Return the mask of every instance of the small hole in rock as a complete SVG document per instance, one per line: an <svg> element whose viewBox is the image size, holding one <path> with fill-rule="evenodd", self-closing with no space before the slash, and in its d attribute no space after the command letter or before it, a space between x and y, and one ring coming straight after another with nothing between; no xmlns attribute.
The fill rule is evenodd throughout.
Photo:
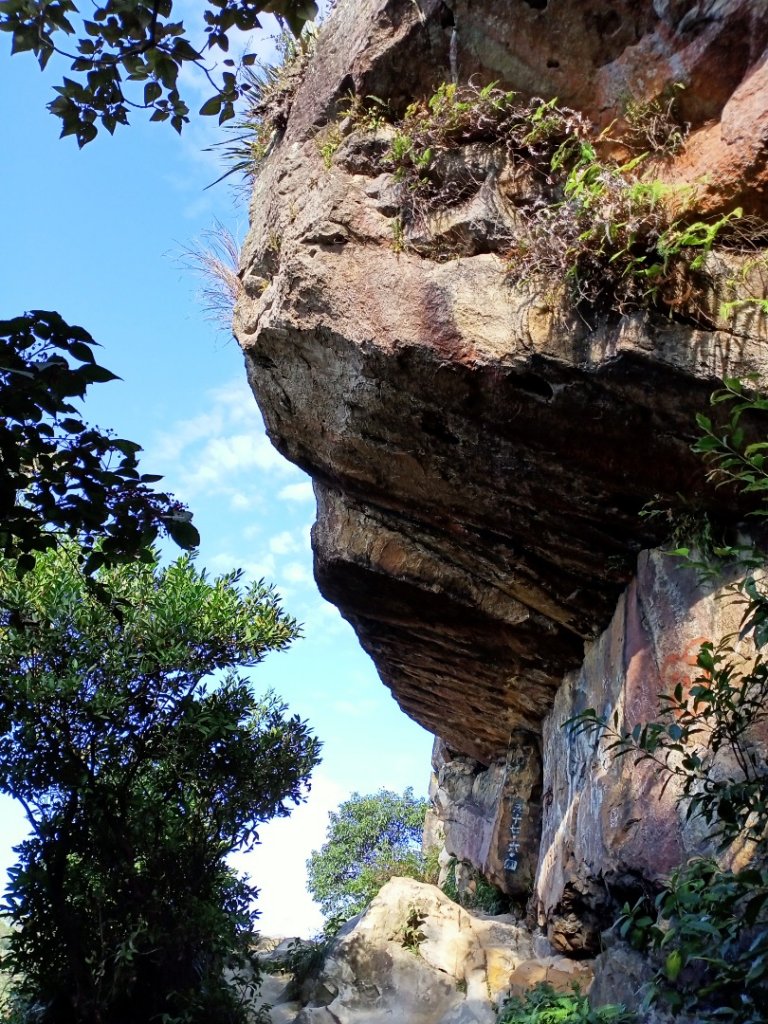
<svg viewBox="0 0 768 1024"><path fill-rule="evenodd" d="M341 96L356 95L356 91L354 79L351 74L347 74L342 80L337 91Z"/></svg>
<svg viewBox="0 0 768 1024"><path fill-rule="evenodd" d="M544 378L532 373L524 373L513 378L512 383L515 390L523 392L530 395L543 398L548 401L552 399L554 395L554 391L551 385Z"/></svg>
<svg viewBox="0 0 768 1024"><path fill-rule="evenodd" d="M546 63L547 68L554 69L558 69L560 66L560 62L556 60L548 60Z"/></svg>
<svg viewBox="0 0 768 1024"><path fill-rule="evenodd" d="M536 10L545 10L548 4L548 0L524 0L525 3L530 7Z"/></svg>

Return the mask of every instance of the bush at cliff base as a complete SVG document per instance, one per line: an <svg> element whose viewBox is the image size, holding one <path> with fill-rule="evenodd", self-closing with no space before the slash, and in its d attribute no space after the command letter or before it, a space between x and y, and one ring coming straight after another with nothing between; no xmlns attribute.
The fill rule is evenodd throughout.
<svg viewBox="0 0 768 1024"><path fill-rule="evenodd" d="M576 988L570 993L559 993L545 983L541 983L528 990L524 996L511 998L502 1006L496 1024L633 1024L637 1019L635 1014L627 1011L623 1006L611 1005L593 1009L589 1005L588 999Z"/></svg>

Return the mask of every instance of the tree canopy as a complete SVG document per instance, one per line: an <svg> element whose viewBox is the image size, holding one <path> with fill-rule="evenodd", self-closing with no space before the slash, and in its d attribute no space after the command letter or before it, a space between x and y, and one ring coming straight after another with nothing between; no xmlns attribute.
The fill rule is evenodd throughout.
<svg viewBox="0 0 768 1024"><path fill-rule="evenodd" d="M57 313L37 310L0 323L0 554L16 560L19 573L33 566L35 553L55 546L60 534L78 540L89 573L100 565L140 557L151 558L150 547L161 533L169 533L184 549L196 546L200 539L186 508L167 494L154 491L150 486L161 477L139 473L137 454L141 446L86 425L74 402L84 397L90 384L116 379L114 374L97 363L92 350L96 343L84 329L68 325Z"/></svg>
<svg viewBox="0 0 768 1024"><path fill-rule="evenodd" d="M146 1024L150 1021L240 1022L244 1012L223 971L245 966L258 973L249 956L256 890L228 868L227 854L258 841L258 825L302 800L320 747L302 720L287 716L285 706L271 694L259 699L235 669L256 664L268 651L284 649L297 634L297 624L282 611L275 593L259 583L242 592L238 572L210 580L185 556L163 570L156 564L132 563L98 571L97 579L110 601L94 599L69 545L48 552L19 580L11 563L0 565L0 584L7 606L0 616L0 790L21 801L32 829L12 872L4 906L15 927L6 961L14 976L17 998L44 1024Z"/></svg>
<svg viewBox="0 0 768 1024"><path fill-rule="evenodd" d="M43 70L55 53L69 61L71 77L65 76L49 108L62 122L62 135L74 135L81 147L97 136L100 125L112 134L118 124L127 124L130 110L146 110L152 121L168 121L178 132L189 119L189 108L178 88L181 69L194 65L208 78L213 93L201 107L200 114L217 116L220 124L235 115L235 103L244 87L238 80L238 63L229 55L232 31L248 33L261 27L259 14L272 13L285 20L295 35L319 13L316 0L210 0L200 5L200 22L190 34L182 20L176 19L173 0L105 0L82 14L73 0L0 0L0 30L12 34L12 53L32 51ZM242 65L254 64L256 56L247 52L241 59ZM221 69L214 62L215 55L221 56Z"/></svg>
<svg viewBox="0 0 768 1024"><path fill-rule="evenodd" d="M376 793L363 796L355 793L330 814L326 841L319 851L314 851L308 862L308 888L327 918L347 918L363 910L389 878L395 875L419 876L423 873L424 863L421 853L421 841L428 801L413 797L413 790L409 786L402 795L383 789Z"/></svg>

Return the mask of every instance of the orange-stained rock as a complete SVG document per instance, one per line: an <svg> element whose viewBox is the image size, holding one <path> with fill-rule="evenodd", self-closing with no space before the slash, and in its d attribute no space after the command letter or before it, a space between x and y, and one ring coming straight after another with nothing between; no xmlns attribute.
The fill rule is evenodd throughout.
<svg viewBox="0 0 768 1024"><path fill-rule="evenodd" d="M509 976L508 981L511 996L524 996L527 990L539 984L548 984L557 991L571 992L576 984L582 993L589 992L593 974L591 963L586 961L572 961L563 956L550 956L545 958L528 960L519 964Z"/></svg>
<svg viewBox="0 0 768 1024"><path fill-rule="evenodd" d="M617 712L619 733L658 718L660 694L671 694L679 683L685 692L700 672L695 662L702 641L737 633L744 607L721 582L719 587L698 582L696 573L657 551L640 555L637 576L620 600L610 626L589 649L580 671L567 675L544 727L543 829L536 887L540 923L547 927L550 940L560 951L575 953L598 951L600 930L610 924L614 909L649 883L659 882L687 857L715 852L701 818L686 819L686 806L678 780L631 755L617 759L608 748L616 736L592 731L577 734L565 724L590 707L611 724ZM737 845L729 850L730 861L737 867L748 850ZM737 770L724 748L718 759L721 770ZM763 745L768 737L753 734L753 739Z"/></svg>
<svg viewBox="0 0 768 1024"><path fill-rule="evenodd" d="M623 317L569 308L562 279L536 292L509 284L501 239L515 235L514 200L526 199L526 179L498 143L457 153L475 185L465 201L435 215L431 228L456 242L455 258L438 260L401 247L392 225L399 211L396 184L375 161L390 143L392 128L365 134L346 118L336 153L321 154L323 134L348 105L347 93L387 100L397 113L453 74L571 105L602 126L622 121L628 99L649 102L681 82L680 111L692 130L686 147L652 172L695 188L700 211L729 212L735 204L765 214L768 4L759 0L340 0L290 108L287 123L255 181L236 323L251 383L274 444L314 478L318 512L313 534L316 578L323 594L341 609L404 711L484 769L490 786L515 734L542 749L544 833L536 893L554 943L579 955L591 951L604 918L605 898L640 876L656 878L702 838L683 828L675 796L642 770L616 767L587 743L563 740L558 723L584 706L620 704L628 722L654 715L658 688L686 675L698 642L722 625L714 605L682 591L656 556L643 556L639 580L630 585L638 552L663 540L664 525L638 516L649 499L692 495L714 513L734 513L732 494L704 490L704 466L690 450L699 413L722 377L754 374L768 382L768 320L751 304L727 318L722 301L766 294L765 271L739 268L726 253L713 253L704 265L701 302ZM512 821L501 796L474 838L474 857L492 873ZM455 846L470 845L467 807L456 813Z"/></svg>

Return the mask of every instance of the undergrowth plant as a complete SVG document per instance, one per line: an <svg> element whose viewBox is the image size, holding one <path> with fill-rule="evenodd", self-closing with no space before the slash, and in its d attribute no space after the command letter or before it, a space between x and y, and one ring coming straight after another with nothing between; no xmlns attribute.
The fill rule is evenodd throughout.
<svg viewBox="0 0 768 1024"><path fill-rule="evenodd" d="M687 304L704 321L703 303L694 299L707 285L702 273L715 243L723 240L742 214L741 208L708 220L692 219L690 213L673 218L669 209L690 204L694 193L641 177L647 153L619 165L602 159L593 140L566 138L551 159L549 185L523 213L524 226L512 242L508 253L508 272L512 281L534 284L563 280L572 301L583 311L627 313L654 306L673 311Z"/></svg>
<svg viewBox="0 0 768 1024"><path fill-rule="evenodd" d="M548 984L541 983L528 990L524 996L515 996L505 1002L498 1013L497 1024L632 1024L637 1019L635 1014L628 1011L622 1005L608 1005L597 1008L590 1007L588 998L575 987L571 993L558 992Z"/></svg>
<svg viewBox="0 0 768 1024"><path fill-rule="evenodd" d="M635 905L625 904L619 923L619 933L637 947L652 952L658 965L652 998L662 997L674 1012L706 1013L714 1019L750 1024L764 1021L768 986L768 752L764 739L768 717L768 602L763 553L753 549L744 579L732 587L733 598L744 607L738 632L701 645L697 659L698 673L690 686L678 685L672 694L661 695L659 720L625 729L617 712L609 722L590 708L571 722L572 729L605 735L609 752L655 765L667 783L676 779L685 800L687 818L700 817L707 825L722 854L739 847L751 856L749 868L726 870L714 858L694 859L674 872L653 903L642 897ZM759 519L768 515L768 441L755 440L755 417L765 426L768 398L731 378L712 397L712 405L728 409L724 423L702 414L697 418L702 433L693 447L710 463L709 479L717 485L734 487L744 500L756 499L750 514Z"/></svg>
<svg viewBox="0 0 768 1024"><path fill-rule="evenodd" d="M563 281L572 302L583 312L627 314L653 305L673 313L681 310L708 325L712 320L705 303L707 257L717 243L742 244L748 232L736 229L743 212L738 208L719 216L700 218L692 214L695 188L667 185L654 178L654 167L682 146L687 129L673 118L674 97L626 107L624 152L636 150L640 138L647 147L624 162L605 155L618 141L609 137L612 125L599 135L583 115L550 99L524 100L492 83L482 87L442 83L430 98L412 103L393 125L394 135L379 167L392 173L399 186L402 230L396 240L398 249L407 248L409 236L429 234L430 215L458 204L478 191L480 183L469 161L463 160L460 152L476 142L497 153L499 166L508 162L517 178L527 183L511 200L515 210L504 252L510 282L551 288L552 281ZM417 242L416 250L437 260L457 254L436 238L432 244ZM365 131L366 104L358 105L357 126ZM379 107L374 117L379 125L384 111Z"/></svg>
<svg viewBox="0 0 768 1024"><path fill-rule="evenodd" d="M318 29L311 25L297 38L284 28L276 38L277 59L272 63L264 61L243 67L241 88L246 98L241 110L227 129L234 134L228 142L215 145L227 169L218 182L235 174L242 175L250 187L261 165L273 148L280 134L285 128L295 93L315 50Z"/></svg>
<svg viewBox="0 0 768 1024"><path fill-rule="evenodd" d="M426 921L426 914L417 904L410 904L407 913L400 930L400 940L403 948L418 956L421 944L425 941L426 937L422 929Z"/></svg>
<svg viewBox="0 0 768 1024"><path fill-rule="evenodd" d="M304 982L316 976L319 972L326 958L332 937L326 934L316 939L304 940L300 938L296 938L291 941L283 955L270 957L261 961L262 970L267 974L286 973L291 975L292 986L296 989L300 989Z"/></svg>
<svg viewBox="0 0 768 1024"><path fill-rule="evenodd" d="M672 157L683 147L690 128L689 124L682 121L677 114L677 99L680 92L684 87L682 83L674 83L666 94L647 101L628 99L624 107L623 116L626 127L621 136L621 142L630 148L640 152L648 152L665 157Z"/></svg>
<svg viewBox="0 0 768 1024"><path fill-rule="evenodd" d="M456 879L457 860L453 857L448 868L447 876L441 887L446 896L466 909L471 910L477 910L494 915L505 913L510 910L510 898L488 880L475 868L470 865L463 865L469 869L471 885L459 888Z"/></svg>
<svg viewBox="0 0 768 1024"><path fill-rule="evenodd" d="M587 121L575 111L538 99L525 103L518 100L516 93L499 89L494 82L481 88L470 84L465 86L443 83L430 98L411 104L394 127L395 131L389 150L382 158L382 168L391 171L399 184L404 218L407 223L423 220L433 210L456 204L478 188L472 173L450 161L450 155L468 144L482 142L516 154L544 179L548 176L547 166L558 146L568 137L586 136L589 128Z"/></svg>

